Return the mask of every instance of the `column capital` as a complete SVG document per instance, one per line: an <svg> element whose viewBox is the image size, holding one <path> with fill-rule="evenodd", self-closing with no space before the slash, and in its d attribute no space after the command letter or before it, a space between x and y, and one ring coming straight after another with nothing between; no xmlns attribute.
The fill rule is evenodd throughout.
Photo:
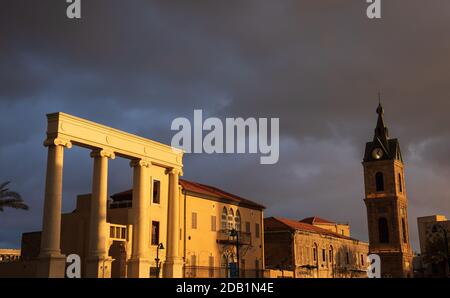
<svg viewBox="0 0 450 298"><path fill-rule="evenodd" d="M69 149L72 148L72 143L68 140L61 138L49 138L45 140L43 144L45 147L54 146L61 146L65 147Z"/></svg>
<svg viewBox="0 0 450 298"><path fill-rule="evenodd" d="M96 149L92 151L90 155L92 158L99 157L106 157L111 159L115 159L115 155L113 151L111 151L104 149Z"/></svg>
<svg viewBox="0 0 450 298"><path fill-rule="evenodd" d="M173 167L175 168L170 168L166 170L166 173L169 174L183 176L183 172L181 168L177 168Z"/></svg>
<svg viewBox="0 0 450 298"><path fill-rule="evenodd" d="M147 160L141 159L135 159L130 161L130 167L149 167L151 166L151 162Z"/></svg>

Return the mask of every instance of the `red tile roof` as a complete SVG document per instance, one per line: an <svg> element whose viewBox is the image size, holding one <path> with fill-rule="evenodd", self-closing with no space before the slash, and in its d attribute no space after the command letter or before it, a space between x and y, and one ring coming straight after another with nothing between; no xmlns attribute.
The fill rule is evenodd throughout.
<svg viewBox="0 0 450 298"><path fill-rule="evenodd" d="M252 208L261 209L265 209L265 206L262 205L249 200L227 192L215 187L195 182L189 181L184 179L180 179L178 183L182 186L183 190L189 192L193 194L198 194L210 197L217 199L227 201L239 205L246 206ZM128 190L126 191L114 194L110 197L115 201L131 200L132 194L132 190Z"/></svg>
<svg viewBox="0 0 450 298"><path fill-rule="evenodd" d="M274 217L264 218L264 231L280 231L288 229L289 230L294 230L305 231L319 234L324 235L350 240L357 240L350 237L315 226L308 223L301 222L284 218Z"/></svg>
<svg viewBox="0 0 450 298"><path fill-rule="evenodd" d="M203 184L182 179L180 179L180 184L184 190L192 193L205 195L208 196L223 200L240 205L244 205L252 208L261 209L265 209L265 206L262 205L241 197L227 192L213 186Z"/></svg>
<svg viewBox="0 0 450 298"><path fill-rule="evenodd" d="M311 224L317 223L318 224L336 224L336 222L333 222L319 217L313 216L315 217L308 217L301 220L299 221L301 222Z"/></svg>

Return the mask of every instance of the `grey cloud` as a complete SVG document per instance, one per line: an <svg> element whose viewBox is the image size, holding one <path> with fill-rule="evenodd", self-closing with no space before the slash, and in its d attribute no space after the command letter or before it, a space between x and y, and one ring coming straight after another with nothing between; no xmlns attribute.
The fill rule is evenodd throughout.
<svg viewBox="0 0 450 298"><path fill-rule="evenodd" d="M361 161L364 143L372 138L378 90L382 90L387 122L393 137L399 137L407 165L407 183L410 202L410 222L412 235L417 245L415 217L432 213L450 213L446 182L448 176L449 102L448 79L450 75L448 1L384 1L382 21L369 21L364 14L366 3L359 0L337 2L332 0L234 1L115 1L111 0L83 1L83 18L79 21L68 20L64 15L66 4L58 0L41 1L11 0L0 3L0 169L0 180L13 180L13 186L22 193L33 208L27 214L9 210L0 215L0 224L8 228L0 231L2 245L17 246L20 232L40 228L45 164L45 149L41 146L45 133L45 113L60 110L167 143L171 139L170 122L176 117L192 117L194 108L203 108L205 114L220 117L279 117L282 136L280 162L274 166L261 166L255 156L229 156L187 155L185 159L185 177L218 186L268 205L267 214L297 218L314 215L351 223L356 237L367 239L363 194ZM85 150L73 149L67 153L64 190L64 210L73 208L75 195L90 190L91 162ZM111 162L110 192L131 186L129 168L124 160ZM24 220L17 223L17 215L22 215Z"/></svg>

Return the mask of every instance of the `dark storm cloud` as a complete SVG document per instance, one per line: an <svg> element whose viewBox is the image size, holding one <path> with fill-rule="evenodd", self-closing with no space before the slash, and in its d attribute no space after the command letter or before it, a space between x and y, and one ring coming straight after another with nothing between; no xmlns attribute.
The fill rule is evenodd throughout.
<svg viewBox="0 0 450 298"><path fill-rule="evenodd" d="M171 139L170 122L180 116L192 118L193 108L204 108L204 114L222 117L280 117L280 162L273 166L260 166L256 156L223 156L185 155L185 177L219 186L265 204L268 208L267 214L297 218L316 215L350 223L356 237L367 240L361 162L364 143L372 138L376 117L377 92L381 89L391 136L400 138L406 162L412 238L417 241L415 217L434 213L450 214L450 208L446 182L450 166L446 153L450 145L449 107L450 43L448 36L450 3L446 1L383 1L383 20L371 21L365 17L365 1L312 0L308 1L185 1L82 1L82 20L70 20L65 17L65 1L39 1L11 0L0 3L0 169L0 180L13 180L12 186L23 194L33 209L26 213L8 210L0 216L0 223L7 228L0 231L0 246L18 246L20 232L40 228L46 152L42 145L45 134L45 112L63 111L167 143ZM75 195L90 191L91 162L86 151L79 149L67 150L64 177L64 210L73 208ZM110 193L131 186L131 175L125 160L114 160L110 170Z"/></svg>

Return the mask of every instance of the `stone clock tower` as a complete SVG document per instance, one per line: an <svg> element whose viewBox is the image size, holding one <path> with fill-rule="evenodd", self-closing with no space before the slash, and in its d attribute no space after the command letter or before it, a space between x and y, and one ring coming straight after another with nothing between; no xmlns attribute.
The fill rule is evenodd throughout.
<svg viewBox="0 0 450 298"><path fill-rule="evenodd" d="M365 195L364 201L366 205L369 235L369 250L371 254L378 254L381 259L381 277L412 277L412 252L410 246L407 206L408 204L405 185L404 172L404 165L398 140L389 138L388 130L384 123L383 115L384 111L380 103L377 109L378 119L373 141L366 143L363 165L364 171Z"/></svg>

